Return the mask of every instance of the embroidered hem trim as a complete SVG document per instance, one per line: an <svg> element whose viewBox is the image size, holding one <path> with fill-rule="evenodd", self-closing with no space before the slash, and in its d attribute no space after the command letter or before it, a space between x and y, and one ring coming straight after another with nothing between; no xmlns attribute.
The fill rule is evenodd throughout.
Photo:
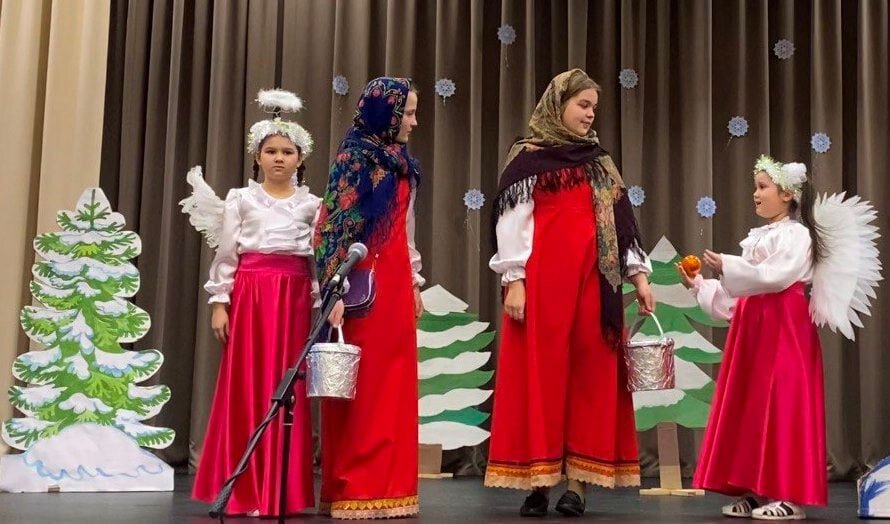
<svg viewBox="0 0 890 524"><path fill-rule="evenodd" d="M536 463L528 466L520 465L510 465L489 463L483 484L487 487L497 487L524 490L530 490L536 487L549 487L558 484L562 478L563 461ZM640 469L638 463L607 463L570 455L565 460L566 478L608 488L640 486Z"/></svg>
<svg viewBox="0 0 890 524"><path fill-rule="evenodd" d="M640 486L640 468L638 463L607 463L579 457L570 454L566 460L566 478L608 488Z"/></svg>
<svg viewBox="0 0 890 524"><path fill-rule="evenodd" d="M368 500L348 500L320 504L319 513L335 519L344 519L348 520L361 519L381 519L410 516L419 514L419 500L418 495L406 497Z"/></svg>
<svg viewBox="0 0 890 524"><path fill-rule="evenodd" d="M526 466L522 465L510 465L489 463L486 470L484 485L488 487L497 487L524 490L529 490L535 487L549 487L558 484L562 478L562 460L553 462L537 463Z"/></svg>

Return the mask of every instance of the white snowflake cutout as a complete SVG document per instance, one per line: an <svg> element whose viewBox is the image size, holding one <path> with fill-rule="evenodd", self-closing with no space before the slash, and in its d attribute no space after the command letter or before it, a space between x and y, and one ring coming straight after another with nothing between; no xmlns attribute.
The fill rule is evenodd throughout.
<svg viewBox="0 0 890 524"><path fill-rule="evenodd" d="M333 91L340 96L346 96L349 91L349 85L348 81L346 77L342 75L338 75L333 78L332 84L333 86Z"/></svg>
<svg viewBox="0 0 890 524"><path fill-rule="evenodd" d="M741 137L746 135L749 129L749 125L747 120L741 116L736 116L729 120L727 127L730 134L734 137Z"/></svg>
<svg viewBox="0 0 890 524"><path fill-rule="evenodd" d="M514 43L517 35L515 29L511 25L507 24L502 24L498 29L497 33L499 41L504 45L510 45Z"/></svg>
<svg viewBox="0 0 890 524"><path fill-rule="evenodd" d="M704 196L699 199L696 205L696 209L699 215L704 218L711 218L716 212L716 203L713 198L708 196Z"/></svg>
<svg viewBox="0 0 890 524"><path fill-rule="evenodd" d="M817 132L812 135L811 140L811 146L814 151L818 153L826 153L830 149L831 143L830 137L826 133L822 132Z"/></svg>
<svg viewBox="0 0 890 524"><path fill-rule="evenodd" d="M464 203L466 207L470 210L479 210L484 206L485 200L484 194L480 190L476 189L469 189L465 194L463 198Z"/></svg>
<svg viewBox="0 0 890 524"><path fill-rule="evenodd" d="M631 204L635 207L640 207L645 200L645 192L642 187L638 185L633 185L628 190L628 197Z"/></svg>
<svg viewBox="0 0 890 524"><path fill-rule="evenodd" d="M437 95L443 98L443 101L448 98L454 95L456 91L456 85L451 79L443 78L436 81L435 86L435 91Z"/></svg>
<svg viewBox="0 0 890 524"><path fill-rule="evenodd" d="M625 89L631 89L635 88L638 84L639 80L639 75L634 69L630 68L625 68L620 71L619 76L619 82L621 86Z"/></svg>
<svg viewBox="0 0 890 524"><path fill-rule="evenodd" d="M775 44L773 50L775 56L782 60L788 59L794 54L795 50L794 44L790 41L786 39L779 39Z"/></svg>

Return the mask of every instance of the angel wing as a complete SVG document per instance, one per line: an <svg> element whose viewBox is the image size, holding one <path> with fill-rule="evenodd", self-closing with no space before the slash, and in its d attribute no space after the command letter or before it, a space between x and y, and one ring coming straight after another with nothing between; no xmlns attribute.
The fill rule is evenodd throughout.
<svg viewBox="0 0 890 524"><path fill-rule="evenodd" d="M819 326L827 325L835 332L839 331L850 340L855 340L853 326L863 327L858 314L870 315L870 299L876 297L874 290L882 279L881 272L882 268L875 239L879 238L878 227L871 223L877 219L877 212L869 202L854 196L845 200L845 193L829 195L824 194L817 197L814 204L813 217L817 225L824 248L823 256L814 269L810 307L811 318Z"/></svg>
<svg viewBox="0 0 890 524"><path fill-rule="evenodd" d="M213 189L204 180L201 166L194 166L187 174L187 183L192 186L192 194L179 202L183 213L188 214L190 223L203 235L208 246L215 249L219 244L222 227L225 202L217 196Z"/></svg>

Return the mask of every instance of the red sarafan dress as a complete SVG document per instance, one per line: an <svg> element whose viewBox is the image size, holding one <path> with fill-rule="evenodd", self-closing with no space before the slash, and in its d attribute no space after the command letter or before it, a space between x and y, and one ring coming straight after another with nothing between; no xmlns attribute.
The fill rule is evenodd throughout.
<svg viewBox="0 0 890 524"><path fill-rule="evenodd" d="M369 314L362 318L346 318L343 332L348 343L358 345L362 350L355 398L351 401L327 399L322 402L322 468L321 510L335 518L352 519L382 518L414 515L419 512L418 491L418 368L412 268L406 220L410 215L411 190L407 177L398 181L396 208L389 235L379 248L372 251L363 263L365 267L374 264L377 294Z"/></svg>
<svg viewBox="0 0 890 524"><path fill-rule="evenodd" d="M522 489L556 485L564 472L568 478L608 487L639 485L640 474L632 398L626 383L626 368L620 351L605 341L600 321L601 305L596 216L591 186L587 183L583 165L539 175L530 201L518 204L498 218L498 252L490 263L493 270L503 274L503 284L524 277L526 290L525 318L521 322L504 315L496 375L489 459L484 482L486 486ZM543 177L576 178L582 182L554 190L540 187Z"/></svg>

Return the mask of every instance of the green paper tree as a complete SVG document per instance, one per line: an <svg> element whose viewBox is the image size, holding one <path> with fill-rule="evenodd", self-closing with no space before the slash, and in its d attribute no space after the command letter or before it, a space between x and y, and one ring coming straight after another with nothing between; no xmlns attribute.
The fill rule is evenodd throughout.
<svg viewBox="0 0 890 524"><path fill-rule="evenodd" d="M674 265L681 260L674 246L663 236L649 255L653 266L653 272L650 276L653 293L657 302L655 313L667 337L673 338L675 342L675 366L676 380L675 389L634 393L635 417L638 431L648 430L660 423L673 422L689 428L704 428L707 422L715 385L714 381L698 367L702 364L713 364L722 361L722 352L698 332L693 323L713 327L726 327L726 322L712 320L701 308L693 296L682 284ZM655 338L660 334L655 323L651 318L645 321L634 339ZM631 302L625 310L627 325L631 325L637 318L637 305ZM633 286L625 284L624 293L634 292Z"/></svg>
<svg viewBox="0 0 890 524"><path fill-rule="evenodd" d="M128 351L120 344L138 340L149 330L150 320L147 313L128 301L141 287L138 269L129 261L141 253L141 240L133 231L124 231L124 216L112 211L102 189L90 188L81 195L75 211L60 211L56 217L62 232L40 234L34 241L34 249L42 259L34 264L30 291L40 305L23 307L20 317L22 327L30 339L46 348L23 353L14 362L13 375L30 386L12 386L9 390L10 403L26 416L7 420L2 427L2 438L16 449L27 450L36 442L55 436L65 428L86 423L118 428L144 447L164 448L173 442L173 429L148 426L142 422L158 414L172 394L166 385L143 387L135 385L153 376L163 363L163 356L158 350Z"/></svg>
<svg viewBox="0 0 890 524"><path fill-rule="evenodd" d="M490 359L491 353L483 350L491 344L496 333L488 331L489 323L478 322L478 315L466 312L468 305L452 295L439 285L423 291L422 296L426 310L418 322L419 388L420 444L440 444L444 450L477 445L489 438L489 432L479 427L491 416L477 408L491 396L492 391L483 387L491 381L493 371L480 370Z"/></svg>

